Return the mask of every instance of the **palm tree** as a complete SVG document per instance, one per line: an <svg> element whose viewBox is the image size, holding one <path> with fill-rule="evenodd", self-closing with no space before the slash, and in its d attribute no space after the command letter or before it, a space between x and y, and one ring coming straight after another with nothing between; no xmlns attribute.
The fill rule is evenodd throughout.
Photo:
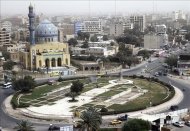
<svg viewBox="0 0 190 131"><path fill-rule="evenodd" d="M98 110L92 107L89 107L87 110L83 111L80 117L83 121L83 131L85 127L87 130L87 131L98 130L102 122L102 117L98 111L96 111Z"/></svg>
<svg viewBox="0 0 190 131"><path fill-rule="evenodd" d="M33 124L29 123L28 121L22 120L23 121L19 121L21 122L16 124L18 125L13 129L17 129L17 131L34 131L33 127L34 129Z"/></svg>

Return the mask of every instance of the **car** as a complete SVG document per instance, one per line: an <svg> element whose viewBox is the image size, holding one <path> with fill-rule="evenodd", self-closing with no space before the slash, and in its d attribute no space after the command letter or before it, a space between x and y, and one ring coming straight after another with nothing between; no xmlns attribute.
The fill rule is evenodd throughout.
<svg viewBox="0 0 190 131"><path fill-rule="evenodd" d="M174 126L180 127L184 127L184 122L182 121L177 122L173 123Z"/></svg>
<svg viewBox="0 0 190 131"><path fill-rule="evenodd" d="M159 76L159 73L157 72L155 72L154 76L157 77Z"/></svg>
<svg viewBox="0 0 190 131"><path fill-rule="evenodd" d="M121 124L123 122L119 120L113 120L109 123L112 125Z"/></svg>
<svg viewBox="0 0 190 131"><path fill-rule="evenodd" d="M164 76L167 76L167 73L163 73Z"/></svg>
<svg viewBox="0 0 190 131"><path fill-rule="evenodd" d="M50 124L48 131L59 131L60 129L60 127L59 126L51 125Z"/></svg>
<svg viewBox="0 0 190 131"><path fill-rule="evenodd" d="M186 121L185 124L185 125L190 126L190 121Z"/></svg>
<svg viewBox="0 0 190 131"><path fill-rule="evenodd" d="M118 117L118 119L116 120L125 121L128 119L128 115L126 113L126 115Z"/></svg>
<svg viewBox="0 0 190 131"><path fill-rule="evenodd" d="M8 83L3 84L3 89L7 89L12 88L12 83L8 82Z"/></svg>
<svg viewBox="0 0 190 131"><path fill-rule="evenodd" d="M179 107L177 105L173 105L170 107L171 108L169 109L173 111L178 110Z"/></svg>

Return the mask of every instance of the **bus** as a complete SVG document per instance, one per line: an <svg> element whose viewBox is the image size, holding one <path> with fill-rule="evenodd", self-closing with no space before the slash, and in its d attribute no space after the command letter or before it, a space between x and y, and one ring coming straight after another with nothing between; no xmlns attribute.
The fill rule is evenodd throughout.
<svg viewBox="0 0 190 131"><path fill-rule="evenodd" d="M3 88L6 89L7 89L12 87L12 83L10 82L6 82L8 83L3 84Z"/></svg>

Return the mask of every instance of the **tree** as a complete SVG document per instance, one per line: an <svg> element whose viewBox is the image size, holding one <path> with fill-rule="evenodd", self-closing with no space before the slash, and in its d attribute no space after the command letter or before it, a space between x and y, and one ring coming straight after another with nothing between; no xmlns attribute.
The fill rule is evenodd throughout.
<svg viewBox="0 0 190 131"><path fill-rule="evenodd" d="M34 131L33 127L34 129L33 124L32 124L27 121L23 120L21 122L17 123L17 126L13 129L17 129L17 131Z"/></svg>
<svg viewBox="0 0 190 131"><path fill-rule="evenodd" d="M100 114L97 109L93 108L94 107L89 107L88 109L82 112L80 117L83 121L83 128L86 128L87 130L88 131L97 130L99 129L102 122L102 118Z"/></svg>
<svg viewBox="0 0 190 131"><path fill-rule="evenodd" d="M169 67L174 67L172 66L177 67L177 65L178 57L176 55L173 55L169 56L169 57L165 59L165 63L167 63L167 65L171 66Z"/></svg>
<svg viewBox="0 0 190 131"><path fill-rule="evenodd" d="M149 122L141 119L133 119L128 121L127 121L122 128L122 131L149 131L151 128L151 126Z"/></svg>
<svg viewBox="0 0 190 131"><path fill-rule="evenodd" d="M30 76L25 76L24 79L20 79L13 81L13 89L17 91L26 92L27 92L34 88L36 84L34 79Z"/></svg>
<svg viewBox="0 0 190 131"><path fill-rule="evenodd" d="M69 45L71 45L75 47L78 43L76 39L74 38L72 38L68 40Z"/></svg>
<svg viewBox="0 0 190 131"><path fill-rule="evenodd" d="M10 53L6 51L2 51L2 55L5 59L6 60L10 59Z"/></svg>
<svg viewBox="0 0 190 131"><path fill-rule="evenodd" d="M107 35L103 35L103 41L107 41L108 40L108 36Z"/></svg>
<svg viewBox="0 0 190 131"><path fill-rule="evenodd" d="M97 35L93 35L90 39L91 42L97 42L98 40Z"/></svg>
<svg viewBox="0 0 190 131"><path fill-rule="evenodd" d="M73 92L75 92L77 94L82 91L84 87L83 83L82 83L78 80L72 82L72 86L70 87L70 91Z"/></svg>
<svg viewBox="0 0 190 131"><path fill-rule="evenodd" d="M88 48L89 46L87 41L86 41L81 44L84 44L80 47L83 48Z"/></svg>
<svg viewBox="0 0 190 131"><path fill-rule="evenodd" d="M127 57L125 61L123 62L126 63L129 67L130 68L133 63L133 57Z"/></svg>
<svg viewBox="0 0 190 131"><path fill-rule="evenodd" d="M76 92L70 92L70 94L69 94L72 99L73 100L69 100L73 102L75 101L79 101L77 100L75 100L76 95L77 96Z"/></svg>
<svg viewBox="0 0 190 131"><path fill-rule="evenodd" d="M141 50L138 52L138 56L142 56L143 58L144 59L149 58L151 54L148 50Z"/></svg>
<svg viewBox="0 0 190 131"><path fill-rule="evenodd" d="M88 41L90 36L91 35L87 32L83 32L79 31L77 33L78 38L77 36L77 39L85 41L85 40Z"/></svg>
<svg viewBox="0 0 190 131"><path fill-rule="evenodd" d="M185 37L186 40L190 41L190 32L186 34Z"/></svg>
<svg viewBox="0 0 190 131"><path fill-rule="evenodd" d="M4 62L3 65L3 69L6 70L12 70L14 65L16 65L15 62L11 61L6 61L8 62Z"/></svg>

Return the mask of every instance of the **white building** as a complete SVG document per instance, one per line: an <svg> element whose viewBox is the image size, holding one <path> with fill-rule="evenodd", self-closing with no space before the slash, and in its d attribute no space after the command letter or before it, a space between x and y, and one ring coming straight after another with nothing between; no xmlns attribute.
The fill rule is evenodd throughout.
<svg viewBox="0 0 190 131"><path fill-rule="evenodd" d="M86 50L86 54L91 55L99 56L103 56L107 57L108 56L115 55L116 53L115 49L114 49L110 47L90 47Z"/></svg>
<svg viewBox="0 0 190 131"><path fill-rule="evenodd" d="M166 30L167 31L166 25L162 24L164 25L156 25L155 27L157 35L158 34L166 34Z"/></svg>
<svg viewBox="0 0 190 131"><path fill-rule="evenodd" d="M137 25L139 27L141 32L144 32L145 26L145 21L146 23L145 19L145 15L139 16L141 15L133 15L135 16L130 16L130 24L131 22L134 26Z"/></svg>
<svg viewBox="0 0 190 131"><path fill-rule="evenodd" d="M129 29L133 29L134 28L134 24L129 21L131 20L126 20L128 21L123 22L123 33L124 31L124 30Z"/></svg>
<svg viewBox="0 0 190 131"><path fill-rule="evenodd" d="M91 34L101 34L102 33L102 29L101 20L99 20L101 19L97 20L83 21L82 33L83 32L87 32Z"/></svg>
<svg viewBox="0 0 190 131"><path fill-rule="evenodd" d="M71 49L72 55L76 56L85 55L86 49L86 48L75 47L71 47Z"/></svg>
<svg viewBox="0 0 190 131"><path fill-rule="evenodd" d="M186 14L181 10L177 10L179 11L173 11L172 16L173 21L180 19L184 19L185 21L186 17Z"/></svg>
<svg viewBox="0 0 190 131"><path fill-rule="evenodd" d="M1 28L0 33L0 46L5 46L9 45L11 40L11 36L10 32L8 32L5 28Z"/></svg>
<svg viewBox="0 0 190 131"><path fill-rule="evenodd" d="M163 46L168 44L168 35L166 34L148 34L144 35L144 48L147 49L159 49L163 47Z"/></svg>
<svg viewBox="0 0 190 131"><path fill-rule="evenodd" d="M7 30L5 31L11 32L12 28L11 30L12 26L12 23L8 21L6 21L1 24L1 28L5 28Z"/></svg>
<svg viewBox="0 0 190 131"><path fill-rule="evenodd" d="M5 50L8 52L13 52L24 51L26 48L26 44L28 44L28 42L24 42L20 41L19 43L8 45L10 46L7 46Z"/></svg>
<svg viewBox="0 0 190 131"><path fill-rule="evenodd" d="M114 42L114 40L108 40L108 41L94 42L90 42L88 43L89 47L106 47L111 46L111 42Z"/></svg>

